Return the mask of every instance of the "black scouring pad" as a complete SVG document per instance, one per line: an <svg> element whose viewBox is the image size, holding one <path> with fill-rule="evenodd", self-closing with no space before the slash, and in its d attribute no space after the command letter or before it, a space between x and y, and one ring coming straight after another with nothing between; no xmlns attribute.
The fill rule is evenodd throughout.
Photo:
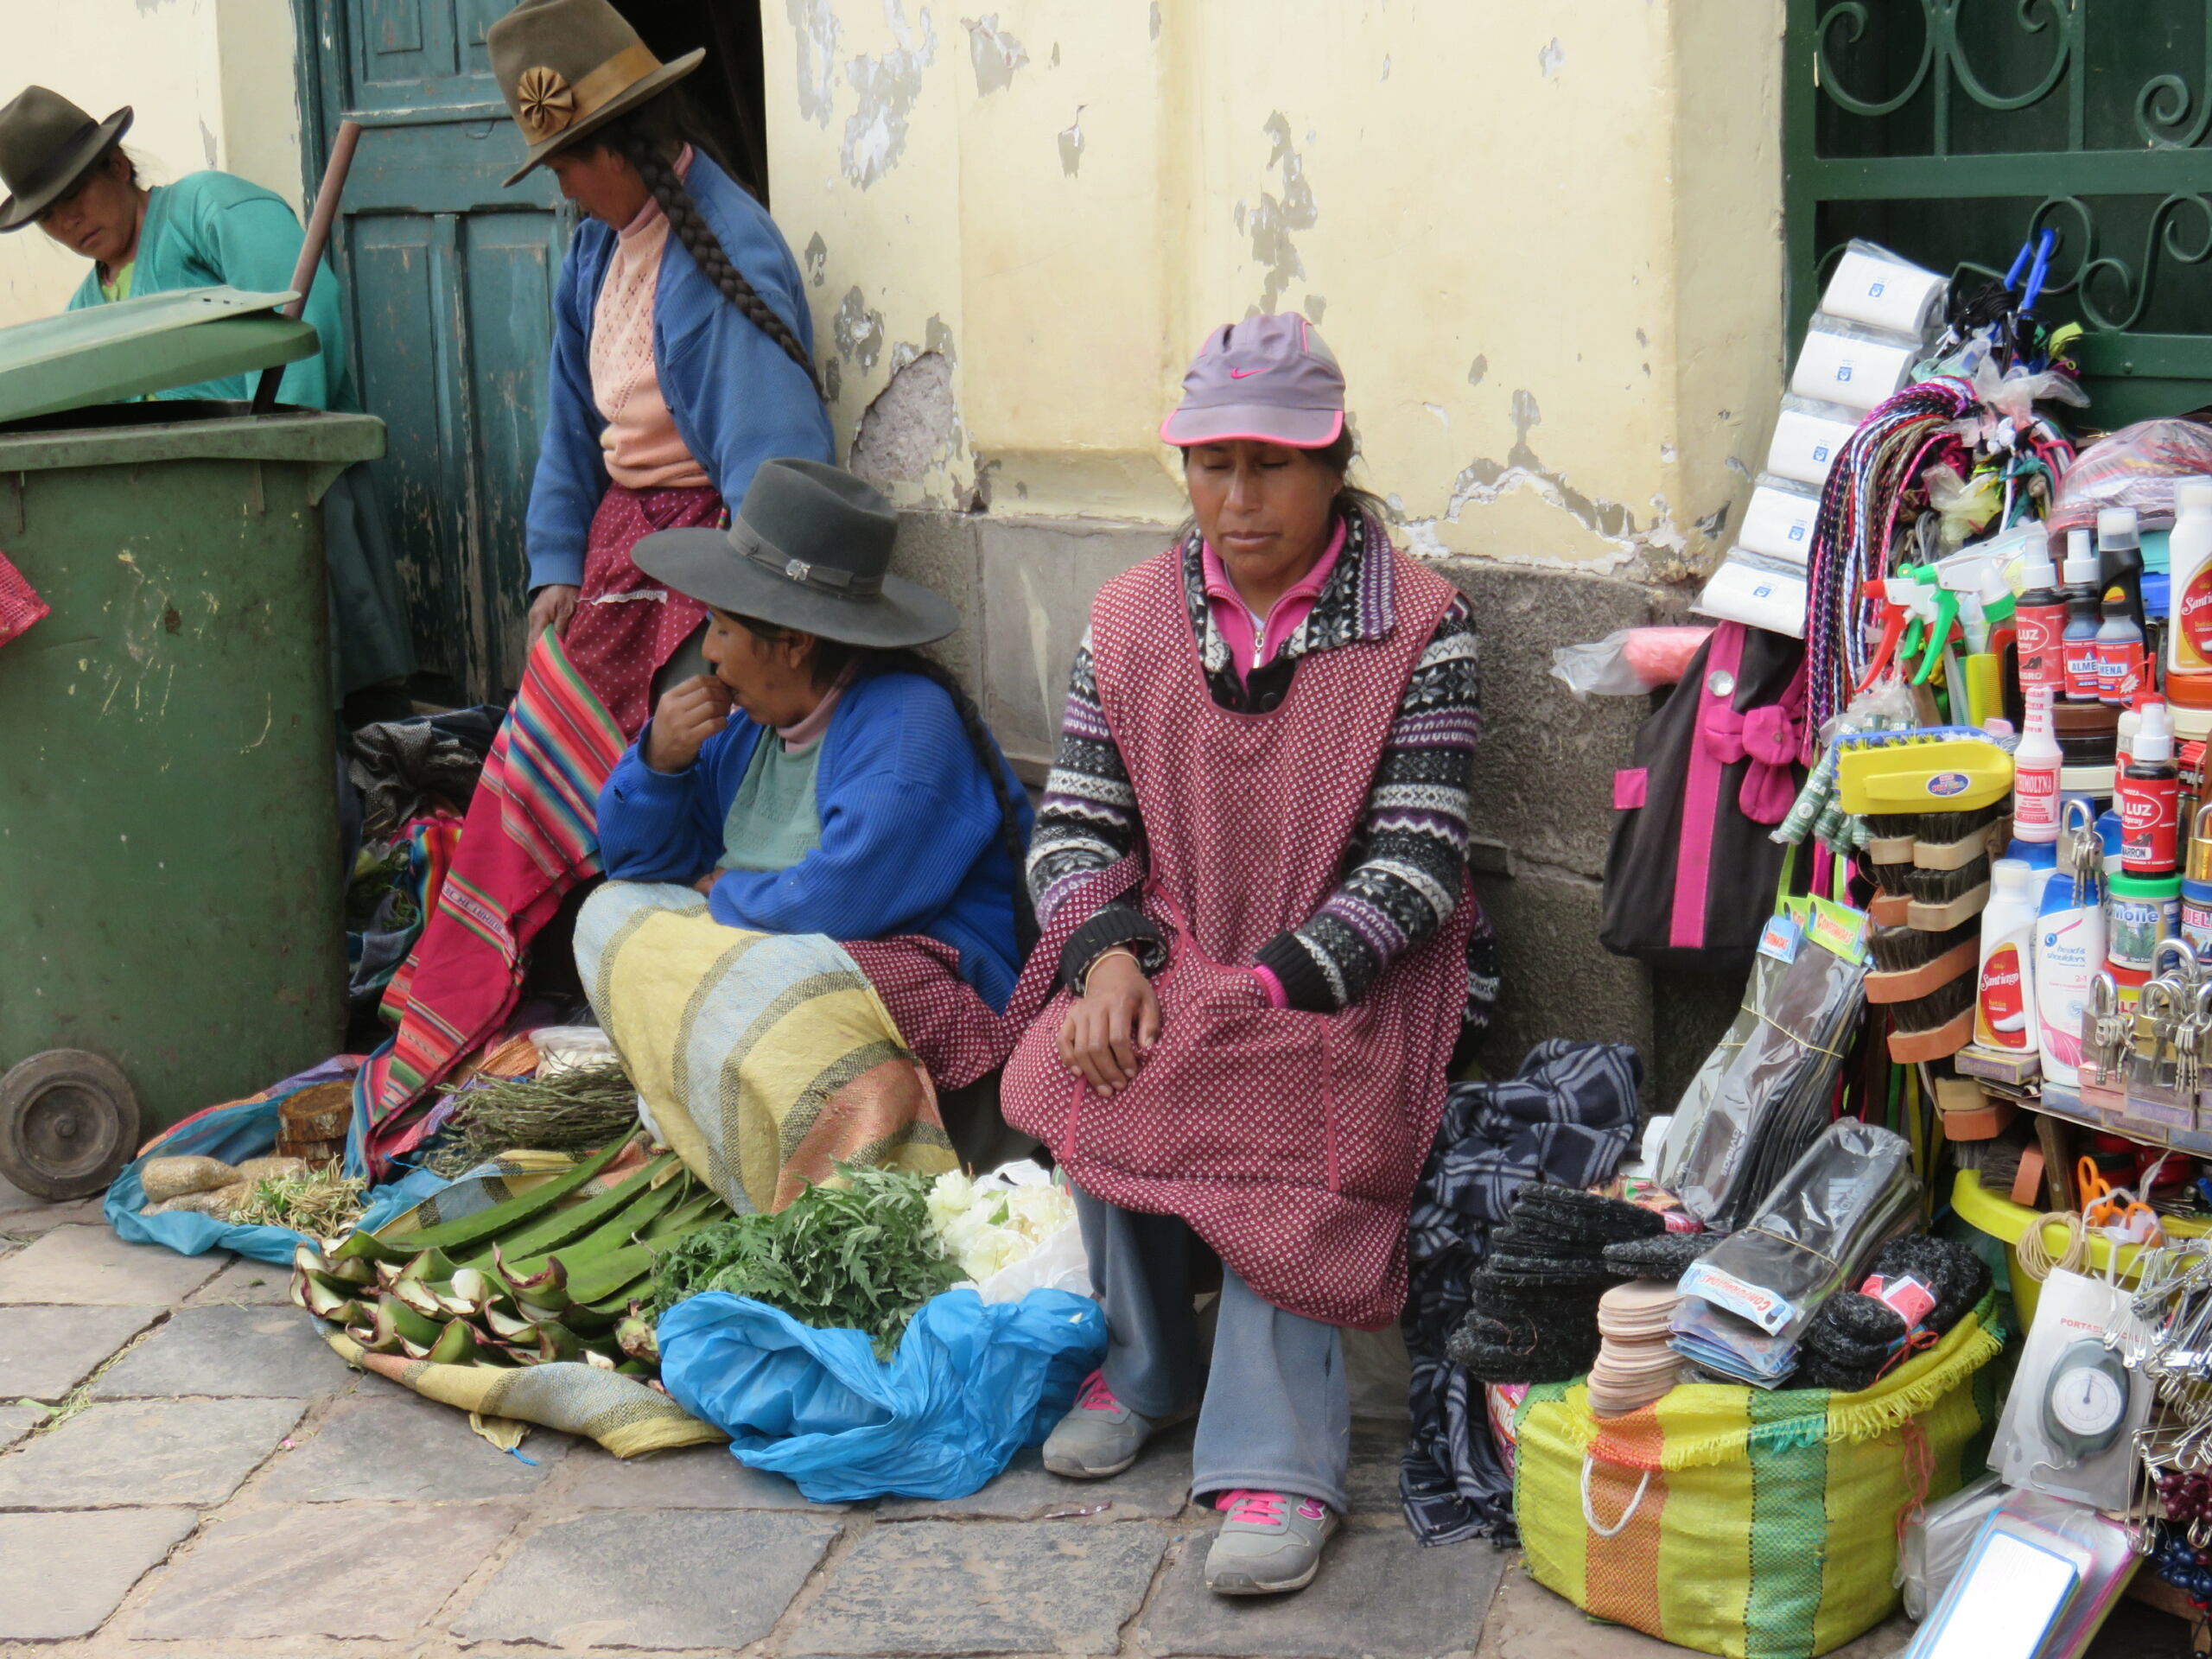
<svg viewBox="0 0 2212 1659"><path fill-rule="evenodd" d="M1726 1235L1715 1232L1662 1234L1607 1245L1603 1256L1607 1268L1620 1278L1675 1281L1694 1262L1715 1246Z"/></svg>

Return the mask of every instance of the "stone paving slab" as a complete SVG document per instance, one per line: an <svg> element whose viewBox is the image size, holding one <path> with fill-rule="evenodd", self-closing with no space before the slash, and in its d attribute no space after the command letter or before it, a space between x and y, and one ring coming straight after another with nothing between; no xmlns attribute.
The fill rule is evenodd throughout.
<svg viewBox="0 0 2212 1659"><path fill-rule="evenodd" d="M33 1238L60 1226L77 1224L102 1224L102 1198L99 1197L56 1204L36 1198L0 1179L0 1234L22 1238Z"/></svg>
<svg viewBox="0 0 2212 1659"><path fill-rule="evenodd" d="M216 1504L227 1498L296 1422L305 1408L298 1401L242 1399L96 1403L0 1459L0 1509L86 1509L125 1505Z"/></svg>
<svg viewBox="0 0 2212 1659"><path fill-rule="evenodd" d="M1122 1626L1138 1611L1170 1534L1146 1522L1122 1522L1044 1526L982 1522L920 1522L874 1528L840 1564L784 1648L787 1656L958 1656L1050 1652L1100 1656L1117 1649Z"/></svg>
<svg viewBox="0 0 2212 1659"><path fill-rule="evenodd" d="M100 1376L92 1391L95 1399L209 1396L264 1396L306 1399L347 1389L355 1373L322 1338L323 1325L302 1309L287 1306L203 1306L181 1307L156 1332ZM9 1310L0 1309L1 1332Z"/></svg>
<svg viewBox="0 0 2212 1659"><path fill-rule="evenodd" d="M35 1406L0 1405L0 1448L5 1448L29 1433L38 1423L44 1421L48 1414Z"/></svg>
<svg viewBox="0 0 2212 1659"><path fill-rule="evenodd" d="M88 1635L104 1622L142 1576L192 1531L199 1517L190 1508L157 1508L74 1513L0 1515L0 1640L56 1640Z"/></svg>
<svg viewBox="0 0 2212 1659"><path fill-rule="evenodd" d="M1204 1565L1214 1529L1192 1530L1179 1544L1178 1556L1137 1626L1137 1643L1145 1652L1161 1656L1265 1656L1269 1659L1335 1659L1354 1654L1370 1659L1437 1659L1472 1654L1506 1559L1491 1548L1423 1550L1403 1529L1354 1527L1340 1530L1326 1548L1318 1578L1306 1591L1276 1598L1223 1598L1204 1587ZM1551 1651L1585 1659L1584 1649L1568 1647Z"/></svg>
<svg viewBox="0 0 2212 1659"><path fill-rule="evenodd" d="M313 1438L284 1455L255 1491L257 1498L284 1503L470 1501L529 1494L540 1489L570 1444L565 1435L533 1428L519 1450L530 1464L493 1446L470 1429L467 1413L410 1394L350 1397L336 1404Z"/></svg>
<svg viewBox="0 0 2212 1659"><path fill-rule="evenodd" d="M1402 1516L1402 1504L1399 1482L1401 1461L1408 1437L1402 1427L1355 1423L1352 1433L1351 1459L1347 1484L1351 1515L1363 1518Z"/></svg>
<svg viewBox="0 0 2212 1659"><path fill-rule="evenodd" d="M136 1621L135 1635L153 1639L215 1643L263 1638L413 1638L518 1523L523 1511L514 1505L362 1505L264 1509L219 1517L193 1548L162 1574Z"/></svg>
<svg viewBox="0 0 2212 1659"><path fill-rule="evenodd" d="M0 1306L0 1399L60 1400L110 1356L156 1319L162 1310L156 1306Z"/></svg>
<svg viewBox="0 0 2212 1659"><path fill-rule="evenodd" d="M1074 1481L1052 1474L1043 1467L1039 1448L1020 1452L1007 1471L969 1497L957 1500L886 1499L878 1509L878 1519L887 1522L982 1518L1028 1521L1099 1516L1112 1519L1171 1518L1180 1513L1187 1502L1192 1475L1192 1427L1186 1425L1169 1432L1146 1447L1135 1465L1120 1476L1100 1481Z"/></svg>
<svg viewBox="0 0 2212 1659"><path fill-rule="evenodd" d="M1510 1564L1490 1608L1477 1659L1682 1659L1685 1650L1622 1626L1591 1619L1571 1603L1536 1584L1520 1566L1518 1555L1506 1554L1497 1558ZM1901 1613L1855 1641L1833 1651L1828 1659L1891 1659L1907 1647L1916 1627ZM1488 1544L1445 1547L1427 1554L1447 1556L1474 1549L1491 1554ZM2140 1651L2128 1655L2126 1659L2145 1659Z"/></svg>
<svg viewBox="0 0 2212 1659"><path fill-rule="evenodd" d="M459 1641L536 1642L569 1651L614 1647L741 1648L766 1637L842 1529L836 1520L798 1515L676 1510L593 1514L549 1525L530 1535L453 1626Z"/></svg>
<svg viewBox="0 0 2212 1659"><path fill-rule="evenodd" d="M281 1304L289 1306L290 1269L248 1258L232 1256L219 1274L192 1295L188 1305L207 1305L227 1302L251 1305Z"/></svg>
<svg viewBox="0 0 2212 1659"><path fill-rule="evenodd" d="M158 1246L128 1243L102 1224L58 1226L0 1262L0 1302L143 1306L175 1304L218 1273L226 1258L218 1254L188 1257Z"/></svg>
<svg viewBox="0 0 2212 1659"><path fill-rule="evenodd" d="M743 1465L723 1446L685 1447L629 1459L615 1458L594 1444L580 1441L562 1461L562 1471L548 1492L553 1504L590 1510L649 1509L779 1510L838 1514L851 1506L811 1504L789 1478Z"/></svg>

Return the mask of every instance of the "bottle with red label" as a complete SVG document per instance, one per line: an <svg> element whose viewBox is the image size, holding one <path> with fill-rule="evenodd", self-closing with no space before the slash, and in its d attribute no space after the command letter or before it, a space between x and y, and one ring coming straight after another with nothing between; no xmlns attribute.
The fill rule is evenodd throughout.
<svg viewBox="0 0 2212 1659"><path fill-rule="evenodd" d="M1978 1046L2005 1052L2038 1052L2042 1036L2033 983L2031 950L2040 895L2032 890L2036 872L2025 860L2001 859L1992 864L1992 890L1981 918L1980 961L1973 1039Z"/></svg>
<svg viewBox="0 0 2212 1659"><path fill-rule="evenodd" d="M2144 684L2145 646L2143 630L2134 618L2133 602L2126 588L2115 582L2103 592L2101 622L2094 641L2100 700L2123 709L2133 704Z"/></svg>
<svg viewBox="0 0 2212 1659"><path fill-rule="evenodd" d="M2172 758L2173 741L2171 711L2164 702L2152 700L2145 705L2130 760L2117 779L2117 799L2122 823L2122 868L2128 874L2151 876L2171 874L2178 865L2178 772Z"/></svg>
<svg viewBox="0 0 2212 1659"><path fill-rule="evenodd" d="M2060 830L2063 753L2053 731L2053 689L2046 684L2027 688L2027 722L2014 754L2015 780L2012 833L2017 839L2029 842L2056 842Z"/></svg>
<svg viewBox="0 0 2212 1659"><path fill-rule="evenodd" d="M2166 645L2167 694L2172 701L2196 707L2212 706L2212 478L2191 478L2180 480L2176 488L2177 517L2169 537L2171 612Z"/></svg>
<svg viewBox="0 0 2212 1659"><path fill-rule="evenodd" d="M2036 687L2050 687L2056 695L2064 688L2064 634L2068 607L2046 546L2031 553L2025 562L2025 588L2015 601L2014 615L2017 635L2017 675L2024 696L2031 697Z"/></svg>
<svg viewBox="0 0 2212 1659"><path fill-rule="evenodd" d="M2095 702L2101 700L2096 640L2100 626L2100 567L2089 531L2079 529L2068 531L2066 556L2062 566L2068 615L2063 636L2064 700L2074 702Z"/></svg>

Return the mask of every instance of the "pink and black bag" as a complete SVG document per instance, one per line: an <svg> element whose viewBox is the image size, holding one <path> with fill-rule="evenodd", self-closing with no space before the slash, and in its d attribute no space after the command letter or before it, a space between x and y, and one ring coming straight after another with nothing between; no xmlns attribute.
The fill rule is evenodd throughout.
<svg viewBox="0 0 2212 1659"><path fill-rule="evenodd" d="M1785 849L1769 837L1794 802L1804 778L1799 764L1806 697L1803 644L1785 635L1722 621L1685 671L1682 682L1637 734L1631 766L1615 773L1615 821L1605 873L1601 942L1611 951L1660 966L1716 971L1747 969L1772 906Z"/></svg>

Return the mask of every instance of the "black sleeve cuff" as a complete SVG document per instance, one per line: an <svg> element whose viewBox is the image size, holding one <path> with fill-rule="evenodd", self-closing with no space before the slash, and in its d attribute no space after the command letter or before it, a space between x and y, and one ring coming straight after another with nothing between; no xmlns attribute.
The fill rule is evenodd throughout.
<svg viewBox="0 0 2212 1659"><path fill-rule="evenodd" d="M1271 971L1281 984L1290 1007L1316 1013L1336 1013L1338 1007L1327 978L1313 956L1291 932L1283 932L1268 941L1256 954L1257 963Z"/></svg>
<svg viewBox="0 0 2212 1659"><path fill-rule="evenodd" d="M1060 958L1060 983L1074 987L1094 959L1103 951L1116 945L1134 946L1140 965L1148 976L1166 965L1166 946L1155 925L1133 905L1119 901L1105 906L1075 930L1063 947Z"/></svg>

